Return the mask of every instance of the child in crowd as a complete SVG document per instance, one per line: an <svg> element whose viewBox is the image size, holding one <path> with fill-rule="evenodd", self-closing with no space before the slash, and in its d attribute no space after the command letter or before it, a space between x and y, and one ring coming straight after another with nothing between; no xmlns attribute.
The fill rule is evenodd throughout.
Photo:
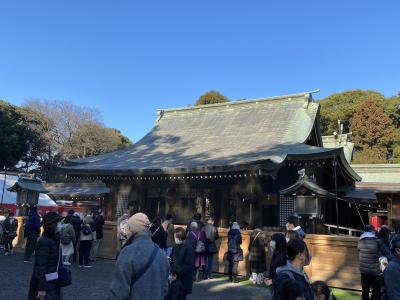
<svg viewBox="0 0 400 300"><path fill-rule="evenodd" d="M176 271L172 271L170 277L170 281L171 279L169 290L165 300L182 300L186 299L186 298L183 292L183 285L180 279L179 278L178 274Z"/></svg>
<svg viewBox="0 0 400 300"><path fill-rule="evenodd" d="M317 281L311 284L316 300L336 300L336 298L331 291L326 283L322 281Z"/></svg>

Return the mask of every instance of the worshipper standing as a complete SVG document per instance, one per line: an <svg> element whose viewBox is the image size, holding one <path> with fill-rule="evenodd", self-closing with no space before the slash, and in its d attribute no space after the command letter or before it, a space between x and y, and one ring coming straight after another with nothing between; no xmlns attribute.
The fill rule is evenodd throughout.
<svg viewBox="0 0 400 300"><path fill-rule="evenodd" d="M172 214L167 214L165 221L162 224L164 230L166 234L166 254L169 258L171 256L173 245L174 247L174 229L173 218Z"/></svg>
<svg viewBox="0 0 400 300"><path fill-rule="evenodd" d="M150 231L152 235L151 237L152 237L153 242L157 244L160 248L161 249L165 251L166 247L166 238L167 240L166 234L162 225L160 217L155 217L150 227Z"/></svg>
<svg viewBox="0 0 400 300"><path fill-rule="evenodd" d="M276 271L277 275L277 278L274 283L274 299L286 299L280 295L284 295L285 291L285 285L287 281L295 281L299 285L299 289L304 296L304 300L314 300L313 292L307 275L304 270L304 267L310 263L310 258L306 244L302 240L298 239L289 241L287 245L287 257L288 259L286 265L281 267L278 267Z"/></svg>
<svg viewBox="0 0 400 300"><path fill-rule="evenodd" d="M188 233L191 229L190 226L192 222L196 222L198 226L198 229L201 230L203 229L204 225L203 220L202 222L202 217L201 213L196 212L191 219L187 226L186 230Z"/></svg>
<svg viewBox="0 0 400 300"><path fill-rule="evenodd" d="M129 213L127 212L126 211L117 221L117 225L118 229L117 236L119 243L119 249L121 249L128 237L128 221L130 217Z"/></svg>
<svg viewBox="0 0 400 300"><path fill-rule="evenodd" d="M279 267L286 265L287 259L286 247L287 245L285 237L282 233L276 233L272 235L271 240L269 244L270 250L272 253L271 261L269 271L269 275L265 282L266 285L269 286L273 285L277 277L276 270Z"/></svg>
<svg viewBox="0 0 400 300"><path fill-rule="evenodd" d="M250 241L248 249L249 251L249 260L251 273L250 280L253 284L262 284L264 281L264 274L266 271L266 260L265 241L265 237L264 233L260 227L254 229L250 237Z"/></svg>
<svg viewBox="0 0 400 300"><path fill-rule="evenodd" d="M60 256L60 250L59 246L60 242L57 236L57 228L62 227L60 222L62 219L57 212L49 212L44 215L42 223L44 230L42 235L39 239L35 249L35 257L29 291L28 300L44 300L50 299L55 300L62 299L62 292L58 282L58 269L62 266Z"/></svg>
<svg viewBox="0 0 400 300"><path fill-rule="evenodd" d="M207 222L203 229L206 238L206 242L205 246L206 250L206 256L207 262L205 270L203 276L204 279L208 279L212 278L214 256L218 251L216 244L216 240L220 239L219 238L218 231L216 227L214 225L214 220L211 216L210 218L208 218Z"/></svg>
<svg viewBox="0 0 400 300"><path fill-rule="evenodd" d="M24 262L31 263L31 257L35 249L37 241L39 237L40 233L40 217L38 213L37 212L37 207L35 206L30 206L30 208L27 222L25 230L25 232L27 240L25 248L24 258Z"/></svg>
<svg viewBox="0 0 400 300"><path fill-rule="evenodd" d="M122 248L119 254L113 273L110 288L110 295L108 299L113 300L129 299L134 300L138 299L145 300L163 300L167 294L168 290L168 276L169 264L164 252L151 240L151 234L149 230L150 222L145 214L141 213L136 213L128 220L128 239Z"/></svg>
<svg viewBox="0 0 400 300"><path fill-rule="evenodd" d="M381 288L383 284L383 277L381 272L379 259L381 251L379 247L379 242L375 235L374 226L367 224L364 229L364 233L360 237L358 242L358 246L360 266L361 279L362 291L362 300L366 300L370 299L369 294L372 288L372 294L371 299L376 300L380 298L380 294Z"/></svg>
<svg viewBox="0 0 400 300"><path fill-rule="evenodd" d="M390 234L391 234L390 230L386 227L382 227L379 231L377 235L378 242L379 244L379 248L381 252L381 255L387 257L388 259L391 255L390 254Z"/></svg>
<svg viewBox="0 0 400 300"><path fill-rule="evenodd" d="M297 234L299 239L300 238L302 240L304 239L306 235L304 231L299 224L299 218L293 215L288 217L287 218L286 229L289 230L294 230Z"/></svg>
<svg viewBox="0 0 400 300"><path fill-rule="evenodd" d="M17 235L18 224L18 220L14 217L14 213L11 211L9 211L8 215L3 224L4 230L3 237L5 244L5 254L3 255L8 255L9 253L13 254L13 241Z"/></svg>
<svg viewBox="0 0 400 300"><path fill-rule="evenodd" d="M84 218L80 233L79 256L79 265L80 267L91 268L90 261L90 254L93 241L95 237L95 232L93 232L93 226L91 226L93 223L93 218L89 215Z"/></svg>
<svg viewBox="0 0 400 300"><path fill-rule="evenodd" d="M203 271L206 263L206 255L205 250L206 252L205 245L206 239L204 231L200 230L198 226L199 226L197 222L193 221L190 225L190 230L187 234L186 240L189 245L191 245L195 253L195 271L194 280L197 281L199 280L199 276L200 268L203 268Z"/></svg>
<svg viewBox="0 0 400 300"><path fill-rule="evenodd" d="M243 260L243 252L240 246L242 243L242 237L240 231L240 227L237 222L233 222L231 228L228 233L228 254L227 252L228 265L229 281L236 283L237 282L236 277L237 275L238 263Z"/></svg>
<svg viewBox="0 0 400 300"><path fill-rule="evenodd" d="M105 223L104 217L103 216L102 211L99 207L95 215L94 222L94 228L96 237L93 242L93 244L91 250L91 261L95 261L97 257L97 253L100 245L103 238L103 227Z"/></svg>
<svg viewBox="0 0 400 300"><path fill-rule="evenodd" d="M75 231L71 223L72 223L72 217L71 215L67 215L64 220L61 228L60 237L60 243L62 255L62 260L63 264L68 266L71 265L70 260L69 262L70 258L74 253L74 246L73 246L76 241Z"/></svg>
<svg viewBox="0 0 400 300"><path fill-rule="evenodd" d="M79 214L73 210L69 210L68 215L70 215L72 219L71 218L71 223L74 229L76 240L75 238L75 243L73 243L74 249L73 258L73 262L76 263L77 259L77 255L78 253L77 248L80 237L80 235L82 224L82 220Z"/></svg>
<svg viewBox="0 0 400 300"><path fill-rule="evenodd" d="M396 235L392 240L391 245L391 252L392 256L384 272L384 279L386 291L387 299L390 300L395 300L400 299L400 235Z"/></svg>
<svg viewBox="0 0 400 300"><path fill-rule="evenodd" d="M186 240L186 233L185 228L179 227L175 229L174 239L175 243L172 250L171 259L171 268L173 273L177 273L179 279L182 283L183 287L183 298L181 299L186 299L187 295L192 293L193 279L195 271L195 264L194 266L195 254L193 248Z"/></svg>
<svg viewBox="0 0 400 300"><path fill-rule="evenodd" d="M291 240L299 239L299 237L297 233L295 232L297 231L291 230L287 230L285 234L286 242L289 242Z"/></svg>

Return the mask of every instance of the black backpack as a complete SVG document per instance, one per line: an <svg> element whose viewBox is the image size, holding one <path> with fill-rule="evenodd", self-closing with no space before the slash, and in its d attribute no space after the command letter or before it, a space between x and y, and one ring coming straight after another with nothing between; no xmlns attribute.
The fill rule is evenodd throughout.
<svg viewBox="0 0 400 300"><path fill-rule="evenodd" d="M228 237L228 252L232 254L234 254L238 253L239 249L238 251L239 246L238 248L238 243L236 237L237 236L230 236L232 237Z"/></svg>

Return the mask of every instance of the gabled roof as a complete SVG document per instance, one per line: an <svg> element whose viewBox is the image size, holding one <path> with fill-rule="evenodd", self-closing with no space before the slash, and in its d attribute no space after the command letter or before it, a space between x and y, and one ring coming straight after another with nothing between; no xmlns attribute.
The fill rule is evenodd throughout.
<svg viewBox="0 0 400 300"><path fill-rule="evenodd" d="M8 175L6 177L4 174L0 174L0 188L2 188L5 184L5 188L3 200L3 204L11 204L16 205L16 200L17 194L8 190L11 187L18 181L18 176L6 174ZM42 194L39 194L39 200L38 205L41 206L57 206L57 205L48 195L44 194L40 193Z"/></svg>
<svg viewBox="0 0 400 300"><path fill-rule="evenodd" d="M44 186L48 191L48 195L64 195L72 197L79 196L96 196L110 193L110 189L103 183L49 183Z"/></svg>
<svg viewBox="0 0 400 300"><path fill-rule="evenodd" d="M35 179L31 179L22 177L18 179L18 180L15 184L7 189L8 191L15 192L22 191L20 190L27 191L31 191L41 193L47 193L47 191L43 186L41 182Z"/></svg>
<svg viewBox="0 0 400 300"><path fill-rule="evenodd" d="M318 146L322 146L321 137L315 126L320 104L313 102L311 92L302 93L275 97L173 109L159 110L156 123L152 130L137 143L125 149L107 154L71 161L65 168L68 173L75 174L89 173L94 174L165 173L169 172L224 171L244 167L255 166L265 168L275 168L291 155L311 156L340 154L341 149L327 149L305 145L310 136L315 135Z"/></svg>
<svg viewBox="0 0 400 300"><path fill-rule="evenodd" d="M311 191L316 194L323 196L326 196L335 197L335 195L331 193L319 186L314 182L307 177L308 176L303 176L293 185L279 192L283 195L293 193L297 191L301 188L303 187Z"/></svg>

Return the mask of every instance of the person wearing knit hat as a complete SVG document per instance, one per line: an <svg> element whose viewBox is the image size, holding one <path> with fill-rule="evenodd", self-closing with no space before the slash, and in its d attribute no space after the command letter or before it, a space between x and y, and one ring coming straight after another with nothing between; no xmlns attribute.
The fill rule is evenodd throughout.
<svg viewBox="0 0 400 300"><path fill-rule="evenodd" d="M57 236L57 228L61 226L60 221L64 218L55 212L49 212L44 215L42 222L44 229L43 234L37 242L35 250L35 257L28 298L30 300L37 299L41 300L48 299L61 299L61 288L58 284L58 269L61 264L60 254L61 254L59 246L60 242Z"/></svg>
<svg viewBox="0 0 400 300"><path fill-rule="evenodd" d="M167 294L168 288L169 262L163 251L152 241L151 234L149 230L150 222L147 216L142 213L136 213L127 221L128 232L129 238L121 249L113 273L110 288L110 295L108 299L113 300L122 299L163 300Z"/></svg>
<svg viewBox="0 0 400 300"><path fill-rule="evenodd" d="M128 219L128 229L131 233L131 235L133 235L139 232L141 232L149 229L150 227L150 222L147 216L143 213L137 213Z"/></svg>

